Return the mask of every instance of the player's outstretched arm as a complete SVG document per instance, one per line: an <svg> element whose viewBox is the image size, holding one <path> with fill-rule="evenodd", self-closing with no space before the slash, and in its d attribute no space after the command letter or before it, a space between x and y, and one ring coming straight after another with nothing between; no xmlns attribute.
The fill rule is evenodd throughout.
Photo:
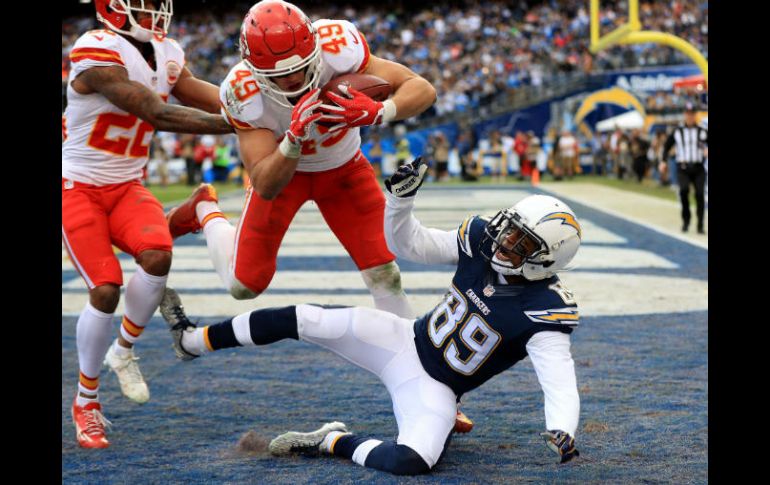
<svg viewBox="0 0 770 485"><path fill-rule="evenodd" d="M364 73L377 76L389 82L393 88L393 94L390 99L396 107L394 116L387 121L403 120L418 115L435 103L437 96L435 88L425 79L404 65L372 55Z"/></svg>
<svg viewBox="0 0 770 485"><path fill-rule="evenodd" d="M110 102L119 108L135 115L153 125L157 130L175 132L203 134L219 134L232 133L233 129L222 116L210 114L197 109L165 103L160 96L140 83L130 80L124 67L110 66L90 68L80 74L72 83L73 89L82 94L99 93L106 97Z"/></svg>
<svg viewBox="0 0 770 485"><path fill-rule="evenodd" d="M192 107L214 114L220 114L219 87L208 82L195 77L187 67L184 67L174 88L171 93L176 98L184 105Z"/></svg>
<svg viewBox="0 0 770 485"><path fill-rule="evenodd" d="M412 213L415 195L422 184L428 166L419 158L400 167L386 182L386 206L384 222L384 231L387 244L390 250L400 258L426 264L457 264L459 257L457 242L457 231L446 231L423 227Z"/></svg>
<svg viewBox="0 0 770 485"><path fill-rule="evenodd" d="M544 407L547 433L543 434L548 448L560 455L562 464L578 454L574 444L574 438L578 424L580 405L573 360L570 351L570 338L568 334L556 331L542 331L534 334L527 343L526 348L544 393Z"/></svg>

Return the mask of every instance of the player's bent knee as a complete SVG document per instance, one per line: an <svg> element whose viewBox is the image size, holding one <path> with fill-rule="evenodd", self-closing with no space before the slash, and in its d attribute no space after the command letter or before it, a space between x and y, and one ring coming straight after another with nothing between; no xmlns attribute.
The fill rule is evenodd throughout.
<svg viewBox="0 0 770 485"><path fill-rule="evenodd" d="M414 450L409 446L398 444L394 442L384 442L371 451L365 461L365 466L389 472L398 475L415 475L427 473L431 470L431 466Z"/></svg>
<svg viewBox="0 0 770 485"><path fill-rule="evenodd" d="M135 261L140 265L145 272L151 275L158 276L166 276L169 272L172 260L172 254L170 251L156 250L145 250L138 254Z"/></svg>
<svg viewBox="0 0 770 485"><path fill-rule="evenodd" d="M236 266L230 273L230 291L233 297L237 299L252 299L264 292L269 285L275 272L275 267L269 268L258 266L247 271L240 269Z"/></svg>
<svg viewBox="0 0 770 485"><path fill-rule="evenodd" d="M261 293L255 292L248 288L236 279L234 278L230 285L229 289L231 296L237 300L243 300L254 299Z"/></svg>
<svg viewBox="0 0 770 485"><path fill-rule="evenodd" d="M90 304L99 311L106 313L114 313L119 301L120 294L120 290L119 286L112 284L104 284L89 290L89 296Z"/></svg>
<svg viewBox="0 0 770 485"><path fill-rule="evenodd" d="M397 264L393 261L388 263L361 271L364 280L368 288L384 291L391 293L399 293L402 291L400 270Z"/></svg>

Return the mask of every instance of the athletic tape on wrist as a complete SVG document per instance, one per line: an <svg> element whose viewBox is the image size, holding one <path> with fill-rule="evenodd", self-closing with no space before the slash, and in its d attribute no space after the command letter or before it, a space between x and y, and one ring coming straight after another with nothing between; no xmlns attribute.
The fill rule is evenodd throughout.
<svg viewBox="0 0 770 485"><path fill-rule="evenodd" d="M397 112L397 108L395 104L392 100L389 99L383 102L383 111L382 124L387 123L391 121L396 118Z"/></svg>
<svg viewBox="0 0 770 485"><path fill-rule="evenodd" d="M290 141L288 136L285 136L279 145L279 151L287 158L299 158L300 152L301 144L297 143L293 143Z"/></svg>

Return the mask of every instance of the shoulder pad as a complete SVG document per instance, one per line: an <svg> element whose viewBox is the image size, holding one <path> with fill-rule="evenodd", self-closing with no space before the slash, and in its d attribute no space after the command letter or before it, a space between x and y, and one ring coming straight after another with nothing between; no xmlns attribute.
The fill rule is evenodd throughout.
<svg viewBox="0 0 770 485"><path fill-rule="evenodd" d="M459 227L457 235L458 239L458 246L463 253L470 257L473 257L472 251L470 243L470 230L472 221L476 216L467 216L463 221Z"/></svg>
<svg viewBox="0 0 770 485"><path fill-rule="evenodd" d="M346 20L320 19L313 23L318 32L321 45L321 54L324 64L330 67L335 73L340 74L352 72L362 72L368 65L370 57L369 47L364 37L352 23Z"/></svg>
<svg viewBox="0 0 770 485"><path fill-rule="evenodd" d="M554 277L545 289L544 287L542 292L538 292L538 297L528 306L541 309L524 311L525 315L532 321L538 323L556 324L569 325L573 326L579 324L579 312L577 307L577 303L572 292L564 286L558 277Z"/></svg>
<svg viewBox="0 0 770 485"><path fill-rule="evenodd" d="M237 63L230 71L220 86L220 101L223 113L231 124L238 129L248 129L260 127L259 122L263 114L263 106L262 97L251 73L243 63Z"/></svg>
<svg viewBox="0 0 770 485"><path fill-rule="evenodd" d="M532 322L550 324L560 324L564 325L575 326L579 324L579 313L577 307L566 307L562 308L557 308L542 310L538 310L524 311L525 314Z"/></svg>
<svg viewBox="0 0 770 485"><path fill-rule="evenodd" d="M477 248L483 234L483 229L486 224L487 220L480 216L468 216L461 224L458 230L458 245L461 251L471 258L474 257L473 252L473 248Z"/></svg>
<svg viewBox="0 0 770 485"><path fill-rule="evenodd" d="M91 67L115 65L126 66L121 53L123 45L120 36L108 30L92 30L82 35L78 38L69 54L69 57L72 64L74 73Z"/></svg>

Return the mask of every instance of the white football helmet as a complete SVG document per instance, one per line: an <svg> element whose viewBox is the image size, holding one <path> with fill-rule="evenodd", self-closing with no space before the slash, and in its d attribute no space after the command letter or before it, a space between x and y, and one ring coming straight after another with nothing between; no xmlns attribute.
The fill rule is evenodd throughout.
<svg viewBox="0 0 770 485"><path fill-rule="evenodd" d="M97 19L113 31L130 36L141 42L149 42L154 35L160 40L167 35L173 13L173 7L172 0L153 0L152 2L145 0L95 0ZM138 14L148 14L141 20L137 21ZM151 4L154 8L150 8Z"/></svg>
<svg viewBox="0 0 770 485"><path fill-rule="evenodd" d="M512 207L499 212L485 225L485 234L481 241L480 248L481 254L490 261L493 269L504 275L519 275L529 280L540 280L554 276L559 271L563 270L577 253L582 236L582 230L573 211L563 202L553 197L544 195L533 195L525 198ZM499 258L498 253L504 240L517 228L522 234L510 250L522 257L520 266L514 266L512 262ZM523 251L523 247L534 248Z"/></svg>

